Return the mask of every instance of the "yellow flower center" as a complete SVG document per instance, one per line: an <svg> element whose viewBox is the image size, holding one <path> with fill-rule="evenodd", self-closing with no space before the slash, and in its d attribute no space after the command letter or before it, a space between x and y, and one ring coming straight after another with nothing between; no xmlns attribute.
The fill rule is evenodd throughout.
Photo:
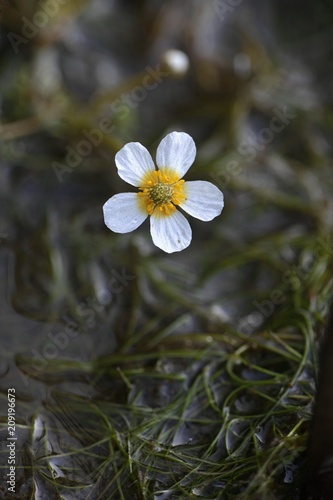
<svg viewBox="0 0 333 500"><path fill-rule="evenodd" d="M167 169L156 170L145 175L139 188L140 192L138 194L140 205L150 216L154 211L154 215L168 216L176 210L175 205L178 205L186 199L184 187L184 180L178 180L178 176L172 171Z"/></svg>

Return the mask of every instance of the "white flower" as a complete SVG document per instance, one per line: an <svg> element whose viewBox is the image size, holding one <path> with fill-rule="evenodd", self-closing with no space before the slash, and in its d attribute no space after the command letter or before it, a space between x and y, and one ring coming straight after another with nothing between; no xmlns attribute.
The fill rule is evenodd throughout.
<svg viewBox="0 0 333 500"><path fill-rule="evenodd" d="M164 66L167 71L169 71L170 75L174 77L180 77L185 76L189 69L190 64L188 56L183 52L179 50L174 49L170 49L162 54L161 60L162 66Z"/></svg>
<svg viewBox="0 0 333 500"><path fill-rule="evenodd" d="M164 251L170 253L182 250L189 246L192 238L191 228L186 218L175 208L178 206L194 217L203 221L210 221L221 213L223 206L223 193L211 183L206 181L185 181L181 179L191 166L196 156L196 149L194 141L188 134L181 132L171 132L158 145L156 161L158 168L157 170L147 149L137 142L128 143L116 154L115 161L119 176L128 183L139 188L139 192L118 194L109 199L103 207L105 225L111 230L118 233L127 233L139 227L149 215L151 236L155 245Z"/></svg>

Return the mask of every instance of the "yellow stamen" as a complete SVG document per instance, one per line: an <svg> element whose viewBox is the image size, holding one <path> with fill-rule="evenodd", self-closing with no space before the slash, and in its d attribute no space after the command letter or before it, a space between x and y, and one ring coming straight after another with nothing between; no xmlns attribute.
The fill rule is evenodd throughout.
<svg viewBox="0 0 333 500"><path fill-rule="evenodd" d="M175 205L178 205L183 202L186 198L184 187L184 180L179 180L179 176L169 169L164 169L162 170L156 170L145 175L139 188L138 197L141 208L147 211L149 215L156 215L167 216L173 213L176 209Z"/></svg>

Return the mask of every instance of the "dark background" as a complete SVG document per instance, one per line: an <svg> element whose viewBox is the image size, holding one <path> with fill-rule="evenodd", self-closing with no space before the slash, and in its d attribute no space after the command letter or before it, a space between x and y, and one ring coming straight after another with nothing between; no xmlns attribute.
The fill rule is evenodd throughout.
<svg viewBox="0 0 333 500"><path fill-rule="evenodd" d="M1 357L2 491L7 498L7 388L16 389L16 498L166 499L171 498L305 498L307 478L316 473L330 452L325 443L331 420L317 427L319 445L308 462L308 447L319 368L318 351L327 320L332 294L332 98L333 4L328 1L156 1L64 1L27 2L1 1L0 158ZM195 139L198 155L186 178L208 180L223 190L226 204L221 216L208 224L190 218L194 238L188 250L168 256L152 245L148 221L132 234L116 235L103 226L102 205L114 194L131 189L117 175L113 156L127 142L140 141L154 156L160 140L172 130L185 131ZM165 63L165 52L173 48L182 51L189 59L189 71L179 74ZM149 74L155 88L144 86ZM111 129L103 131L101 124L109 123ZM319 495L317 486L308 498Z"/></svg>

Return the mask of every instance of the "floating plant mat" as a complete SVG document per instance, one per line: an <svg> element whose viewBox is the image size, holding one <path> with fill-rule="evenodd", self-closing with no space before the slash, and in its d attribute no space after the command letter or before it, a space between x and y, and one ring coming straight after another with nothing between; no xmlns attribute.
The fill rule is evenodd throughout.
<svg viewBox="0 0 333 500"><path fill-rule="evenodd" d="M50 384L50 396L32 417L28 451L37 489L68 498L175 498L187 495L208 498L249 496L255 492L263 494L268 488L277 495L284 490L284 485L293 483L296 492L301 480L302 452L305 448L314 391L314 371L311 350L313 335L310 319L305 313L293 318L286 313L286 323L275 330L263 331L246 340L233 332L184 334L181 339L172 336L160 345L158 352L148 350L143 354L115 354L84 365L73 362L53 362L37 378ZM20 360L18 366L26 364L28 360ZM56 378L59 385L51 384Z"/></svg>

